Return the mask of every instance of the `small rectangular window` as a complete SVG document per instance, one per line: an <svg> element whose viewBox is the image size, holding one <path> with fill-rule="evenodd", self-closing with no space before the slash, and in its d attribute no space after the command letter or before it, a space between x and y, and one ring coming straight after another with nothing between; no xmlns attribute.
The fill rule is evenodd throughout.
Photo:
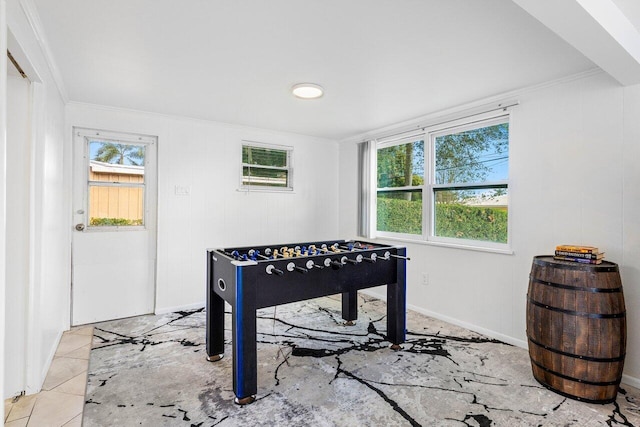
<svg viewBox="0 0 640 427"><path fill-rule="evenodd" d="M291 148L287 147L280 147L257 145L242 144L242 188L248 188L279 189L292 190L292 185Z"/></svg>
<svg viewBox="0 0 640 427"><path fill-rule="evenodd" d="M145 145L123 143L119 141L112 141L97 139L88 139L89 164L88 169L89 227L103 227L144 226L145 176Z"/></svg>

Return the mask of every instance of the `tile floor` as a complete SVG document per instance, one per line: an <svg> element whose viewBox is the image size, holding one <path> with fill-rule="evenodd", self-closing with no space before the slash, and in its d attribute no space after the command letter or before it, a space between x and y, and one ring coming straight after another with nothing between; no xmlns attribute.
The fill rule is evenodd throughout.
<svg viewBox="0 0 640 427"><path fill-rule="evenodd" d="M17 402L13 403L11 398L4 401L5 418L4 427L80 427L82 423L82 416L87 380L87 375L93 332L93 326L83 326L74 328L64 333L62 337L40 393L21 397Z"/></svg>

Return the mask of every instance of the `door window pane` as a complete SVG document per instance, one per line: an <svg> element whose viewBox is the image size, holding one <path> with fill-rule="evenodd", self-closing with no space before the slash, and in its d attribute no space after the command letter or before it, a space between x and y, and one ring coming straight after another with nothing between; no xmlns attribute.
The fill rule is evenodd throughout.
<svg viewBox="0 0 640 427"><path fill-rule="evenodd" d="M145 153L145 145L126 144L109 141L89 140L89 178L88 182L89 194L89 226L93 227L116 226L139 226L144 225Z"/></svg>
<svg viewBox="0 0 640 427"><path fill-rule="evenodd" d="M89 211L89 226L137 226L144 225L143 221L144 195L144 188L138 187L89 185L90 192L89 197L90 202Z"/></svg>

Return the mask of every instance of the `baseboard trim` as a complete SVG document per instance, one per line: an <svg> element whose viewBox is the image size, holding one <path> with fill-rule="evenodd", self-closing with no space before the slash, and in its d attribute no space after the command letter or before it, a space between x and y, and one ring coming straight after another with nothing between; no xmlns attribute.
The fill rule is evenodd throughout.
<svg viewBox="0 0 640 427"><path fill-rule="evenodd" d="M56 338L50 350L44 365L42 367L39 378L35 379L36 380L35 389L32 384L27 384L27 394L39 393L41 390L56 353L63 335L64 331L60 330L57 334Z"/></svg>
<svg viewBox="0 0 640 427"><path fill-rule="evenodd" d="M458 326L462 327L481 334L491 338L496 339L511 345L526 349L528 348L526 341L521 340L499 333L495 331L479 327L476 325L472 324L429 310L423 308L412 304L407 304L407 308L411 310L430 317ZM386 293L385 295L367 290L362 292L364 293L382 300L386 302Z"/></svg>
<svg viewBox="0 0 640 427"><path fill-rule="evenodd" d="M622 375L622 379L621 381L622 385L628 385L638 389L640 389L640 379L624 374Z"/></svg>
<svg viewBox="0 0 640 427"><path fill-rule="evenodd" d="M206 303L204 301L196 303L178 306L157 308L154 312L157 315L165 314L180 311L200 309L205 307Z"/></svg>

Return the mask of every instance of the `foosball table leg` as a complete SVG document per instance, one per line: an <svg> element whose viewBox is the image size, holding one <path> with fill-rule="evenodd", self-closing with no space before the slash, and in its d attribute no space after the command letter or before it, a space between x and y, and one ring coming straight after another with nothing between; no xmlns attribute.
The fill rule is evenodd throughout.
<svg viewBox="0 0 640 427"><path fill-rule="evenodd" d="M347 326L353 326L358 317L357 302L357 291L351 291L342 293L342 318L346 321L345 324Z"/></svg>
<svg viewBox="0 0 640 427"><path fill-rule="evenodd" d="M240 398L236 397L234 400L234 403L238 405L247 405L253 403L256 399L255 395L251 396L245 397L244 398Z"/></svg>
<svg viewBox="0 0 640 427"><path fill-rule="evenodd" d="M402 248L398 250L396 283L387 285L387 338L392 344L391 348L395 350L401 349L400 344L404 343L406 338L406 265L405 260L401 258L406 256L406 249Z"/></svg>
<svg viewBox="0 0 640 427"><path fill-rule="evenodd" d="M255 278L247 274L243 275L238 272L236 282L237 289L235 302L232 306L232 334L233 374L233 389L236 396L234 403L241 405L245 405L253 402L257 393L257 336L255 288Z"/></svg>
<svg viewBox="0 0 640 427"><path fill-rule="evenodd" d="M207 295L207 309L206 314L207 318L206 327L206 346L207 360L213 362L221 360L224 356L224 300L210 289Z"/></svg>

